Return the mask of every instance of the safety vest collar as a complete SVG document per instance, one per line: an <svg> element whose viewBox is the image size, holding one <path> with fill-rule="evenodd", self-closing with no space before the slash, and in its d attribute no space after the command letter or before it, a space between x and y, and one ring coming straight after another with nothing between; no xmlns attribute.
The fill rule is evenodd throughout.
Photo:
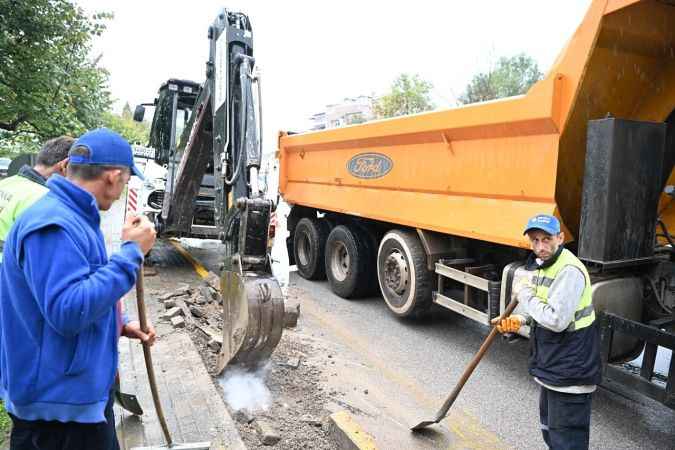
<svg viewBox="0 0 675 450"><path fill-rule="evenodd" d="M570 265L576 267L583 273L585 281L585 287L578 305L575 311L574 319L569 325L566 331L575 331L586 327L592 324L595 319L595 315L592 303L592 294L591 290L590 277L585 267L570 251L565 249L561 251L552 265L539 270L533 280L533 284L535 285L536 295L543 303L547 303L550 288L554 282L557 275L563 268Z"/></svg>

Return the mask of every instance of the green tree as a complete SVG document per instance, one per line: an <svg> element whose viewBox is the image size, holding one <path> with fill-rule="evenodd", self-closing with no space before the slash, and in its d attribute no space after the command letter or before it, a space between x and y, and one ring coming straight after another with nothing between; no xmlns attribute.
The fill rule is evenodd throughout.
<svg viewBox="0 0 675 450"><path fill-rule="evenodd" d="M348 115L346 118L346 123L347 125L351 125L365 123L366 119L362 113L359 112Z"/></svg>
<svg viewBox="0 0 675 450"><path fill-rule="evenodd" d="M132 119L132 113L130 105L128 102L126 102L123 108L121 116L126 119Z"/></svg>
<svg viewBox="0 0 675 450"><path fill-rule="evenodd" d="M374 102L373 108L377 117L384 118L413 114L433 109L434 106L430 99L430 92L433 86L430 82L423 80L418 74L401 74L393 83L388 94L381 97Z"/></svg>
<svg viewBox="0 0 675 450"><path fill-rule="evenodd" d="M0 132L0 148L8 149L17 142L28 141L41 141L63 134L77 135L86 130L100 125L104 111L109 108L111 101L107 87L108 73L89 58L92 39L100 35L105 28L104 22L113 16L104 13L87 16L82 9L65 0L0 0Z"/></svg>
<svg viewBox="0 0 675 450"><path fill-rule="evenodd" d="M485 73L480 73L474 76L464 92L457 100L462 104L467 104L518 95L526 93L533 84L542 79L543 75L540 71L536 62L530 57L522 53L511 57L500 57L495 66Z"/></svg>
<svg viewBox="0 0 675 450"><path fill-rule="evenodd" d="M149 138L149 124L145 122L137 122L133 121L130 111L126 111L124 108L121 115L119 115L109 112L104 113L103 118L103 126L104 126L120 134L132 144L147 145Z"/></svg>

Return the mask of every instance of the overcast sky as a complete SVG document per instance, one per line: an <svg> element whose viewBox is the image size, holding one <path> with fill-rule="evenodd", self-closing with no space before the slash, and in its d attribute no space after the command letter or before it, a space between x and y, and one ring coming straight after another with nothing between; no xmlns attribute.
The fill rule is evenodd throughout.
<svg viewBox="0 0 675 450"><path fill-rule="evenodd" d="M486 70L494 58L525 52L536 59L545 73L581 21L591 0L514 0L510 1L488 0L420 0L409 2L356 0L324 1L289 1L139 0L75 0L88 12L111 11L115 16L104 35L96 40L94 55L102 54L100 64L110 71L110 87L119 109L127 101L132 105L153 99L161 83L172 77L203 82L208 50L207 30L221 8L241 11L249 15L252 23L256 61L262 72L265 151L273 151L278 130L302 128L310 115L322 111L324 105L338 102L347 97L384 93L397 75L404 72L417 73L434 84L433 98L438 108L452 107L474 73Z"/></svg>

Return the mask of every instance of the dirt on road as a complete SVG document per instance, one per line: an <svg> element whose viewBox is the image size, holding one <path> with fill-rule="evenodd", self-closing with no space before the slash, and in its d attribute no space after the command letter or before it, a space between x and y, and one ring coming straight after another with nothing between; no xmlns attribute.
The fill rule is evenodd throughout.
<svg viewBox="0 0 675 450"><path fill-rule="evenodd" d="M328 417L342 394L336 390L326 389L327 369L331 358L322 347L296 328L286 328L279 344L268 364L255 373L244 372L236 368L228 368L221 377L216 374L217 355L220 347L219 335L222 329L222 302L213 288L207 281L194 281L157 294L158 298L164 302L167 313L174 308L182 309L174 317L181 317L185 320L176 327L176 331L188 333L197 347L203 361L237 424L239 433L248 448L309 449L329 450L337 448L329 435ZM291 288L285 303L293 305L298 303L298 291ZM165 316L161 321L167 326L173 319Z"/></svg>

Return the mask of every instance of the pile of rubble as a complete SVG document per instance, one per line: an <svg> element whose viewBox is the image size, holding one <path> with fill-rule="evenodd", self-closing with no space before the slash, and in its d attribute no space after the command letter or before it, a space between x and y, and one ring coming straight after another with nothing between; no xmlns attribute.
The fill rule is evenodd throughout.
<svg viewBox="0 0 675 450"><path fill-rule="evenodd" d="M160 318L170 322L175 329L186 329L191 332L198 330L207 338L208 346L215 354L219 351L222 344L222 321L221 314L223 301L219 291L219 278L212 273L195 288L185 284L172 291L163 293L156 298L163 305L166 311Z"/></svg>
<svg viewBox="0 0 675 450"><path fill-rule="evenodd" d="M163 293L156 298L163 305L166 311L160 318L169 322L176 329L186 329L190 332L199 331L206 340L208 346L214 353L218 353L222 344L222 310L223 300L220 294L220 281L216 274L209 273L207 277L200 282L199 286L193 287L183 284L173 291ZM284 323L284 328L291 328L296 327L300 311L299 303L285 306Z"/></svg>
<svg viewBox="0 0 675 450"><path fill-rule="evenodd" d="M228 407L237 425L238 430L247 447L252 449L273 446L280 450L311 448L319 450L331 450L335 448L328 435L327 412L324 407L336 393L324 391L322 386L325 376L322 363L315 361L313 348L294 332L284 334L268 365L261 376L272 395L272 403L262 410L237 409L228 403ZM165 308L159 320L170 323L176 331L188 331L208 370L215 380L224 381L216 375L217 355L222 344L222 299L219 288L220 281L215 274L210 274L207 278L192 286L184 284L169 292L155 292L156 298ZM285 300L284 328L295 328L298 322L301 305L296 295L289 295ZM224 398L226 396L221 382L216 383Z"/></svg>

